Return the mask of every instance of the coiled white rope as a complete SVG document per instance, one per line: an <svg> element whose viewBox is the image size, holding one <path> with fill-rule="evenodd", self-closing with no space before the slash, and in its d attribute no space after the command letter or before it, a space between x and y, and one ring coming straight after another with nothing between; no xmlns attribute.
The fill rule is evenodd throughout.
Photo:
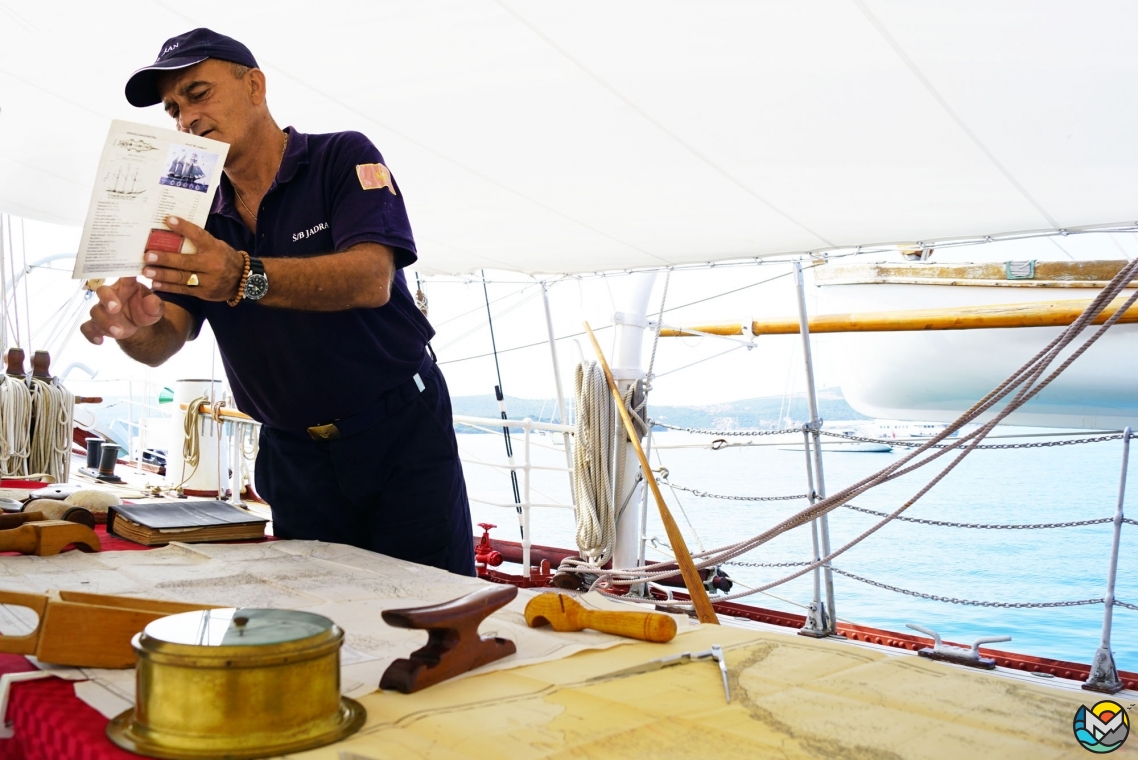
<svg viewBox="0 0 1138 760"><path fill-rule="evenodd" d="M574 496L576 519L576 541L581 554L592 564L603 566L613 555L616 535L616 523L625 504L619 510L614 502L614 483L624 466L625 447L621 445L614 451L619 423L603 371L597 362L585 362L577 366L575 373L575 397L577 413L574 453ZM619 437L622 444L626 438L622 432Z"/></svg>
<svg viewBox="0 0 1138 760"><path fill-rule="evenodd" d="M47 379L33 378L29 388L32 408L30 451L27 464L33 472L47 474L55 478L55 482L65 482L69 479L74 421L74 395L57 379Z"/></svg>
<svg viewBox="0 0 1138 760"><path fill-rule="evenodd" d="M178 489L185 485L196 473L200 463L200 443L201 427L205 424L205 420L201 413L201 407L210 404L210 398L206 396L199 396L189 402L185 411L183 430L184 434L183 443L183 474L187 465L192 469L173 488Z"/></svg>
<svg viewBox="0 0 1138 760"><path fill-rule="evenodd" d="M31 447L32 394L28 386L22 379L0 374L0 469L5 476L26 476L29 472L29 458Z"/></svg>

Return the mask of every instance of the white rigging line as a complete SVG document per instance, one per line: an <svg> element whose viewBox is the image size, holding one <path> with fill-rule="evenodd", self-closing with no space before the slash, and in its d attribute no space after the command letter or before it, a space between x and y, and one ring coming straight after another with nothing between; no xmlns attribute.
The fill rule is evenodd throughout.
<svg viewBox="0 0 1138 760"><path fill-rule="evenodd" d="M442 351L452 346L484 328L489 324L489 320L485 319L461 335L437 347L435 351ZM540 291L536 291L525 298L507 308L498 314L499 318L519 308L540 295Z"/></svg>
<svg viewBox="0 0 1138 760"><path fill-rule="evenodd" d="M815 231L774 204L677 134L634 102L539 29L531 22L501 0L494 0L495 3L564 58L635 113L693 156L771 211L830 247L835 246L821 234Z"/></svg>
<svg viewBox="0 0 1138 760"><path fill-rule="evenodd" d="M655 375L654 379L660 378L720 357L737 350L748 347L746 344L739 344L719 353L700 359L696 361L668 371Z"/></svg>
<svg viewBox="0 0 1138 760"><path fill-rule="evenodd" d="M7 242L6 246L11 286L11 299L5 291L5 310L11 313L13 317L15 332L15 345L23 347L17 299L18 292L16 285L17 280L15 272L14 257L14 248L12 240L12 225L11 216L8 216L6 228ZM0 267L4 262L0 261Z"/></svg>
<svg viewBox="0 0 1138 760"><path fill-rule="evenodd" d="M23 274L22 278L24 287L25 309L25 322L28 333L28 351L33 349L31 338L32 322L30 316L30 300L28 288L28 266L26 250L26 242L25 221L23 217L20 217L21 252L22 256Z"/></svg>
<svg viewBox="0 0 1138 760"><path fill-rule="evenodd" d="M977 148L1011 185L1042 217L1052 228L1060 228L1059 224L996 157L994 153L981 141L979 137L954 110L926 76L921 71L900 45L889 33L881 22L868 8L863 0L851 0L929 94Z"/></svg>

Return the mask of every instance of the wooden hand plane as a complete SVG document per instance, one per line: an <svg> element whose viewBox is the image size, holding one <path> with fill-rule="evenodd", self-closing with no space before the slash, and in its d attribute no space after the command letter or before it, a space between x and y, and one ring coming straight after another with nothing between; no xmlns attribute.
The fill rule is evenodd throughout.
<svg viewBox="0 0 1138 760"><path fill-rule="evenodd" d="M0 552L16 552L41 556L57 555L69 545L73 544L82 551L101 551L101 543L93 530L85 525L61 520L45 520L41 521L26 522L18 527L0 530Z"/></svg>
<svg viewBox="0 0 1138 760"><path fill-rule="evenodd" d="M80 667L115 668L129 668L136 664L136 656L130 640L153 620L177 613L213 608L211 605L192 604L66 591L53 592L47 595L20 593L0 590L0 604L30 608L39 618L35 631L23 636L0 636L0 653L32 655L42 662Z"/></svg>

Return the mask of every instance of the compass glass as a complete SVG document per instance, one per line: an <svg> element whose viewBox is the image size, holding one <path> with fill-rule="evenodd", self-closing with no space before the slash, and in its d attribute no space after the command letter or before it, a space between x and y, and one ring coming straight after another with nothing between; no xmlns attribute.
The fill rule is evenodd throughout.
<svg viewBox="0 0 1138 760"><path fill-rule="evenodd" d="M156 620L146 626L145 633L150 638L167 643L202 646L254 646L285 643L309 638L332 629L333 623L330 619L311 613L289 610L237 608L224 608L181 613Z"/></svg>

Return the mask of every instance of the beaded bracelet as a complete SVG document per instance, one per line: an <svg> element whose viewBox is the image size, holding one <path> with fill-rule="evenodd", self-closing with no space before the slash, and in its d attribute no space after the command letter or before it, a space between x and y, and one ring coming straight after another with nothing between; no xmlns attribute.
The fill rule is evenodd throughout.
<svg viewBox="0 0 1138 760"><path fill-rule="evenodd" d="M244 266L243 273L239 281L236 295L225 303L234 308L244 297L246 284L251 272L251 262L249 254L242 250L237 252L242 255L244 262Z"/></svg>

